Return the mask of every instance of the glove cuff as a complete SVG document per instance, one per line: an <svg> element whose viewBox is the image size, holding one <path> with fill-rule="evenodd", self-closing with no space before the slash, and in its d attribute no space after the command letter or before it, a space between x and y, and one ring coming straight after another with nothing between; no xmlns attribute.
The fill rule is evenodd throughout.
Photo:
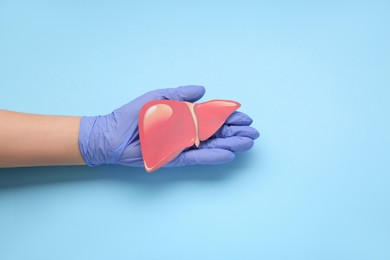
<svg viewBox="0 0 390 260"><path fill-rule="evenodd" d="M95 151L95 146L97 139L96 135L96 131L93 131L96 126L97 121L99 116L81 116L79 135L78 141L79 145L80 152L84 161L87 165L91 167L96 166L103 164L99 159L99 155Z"/></svg>

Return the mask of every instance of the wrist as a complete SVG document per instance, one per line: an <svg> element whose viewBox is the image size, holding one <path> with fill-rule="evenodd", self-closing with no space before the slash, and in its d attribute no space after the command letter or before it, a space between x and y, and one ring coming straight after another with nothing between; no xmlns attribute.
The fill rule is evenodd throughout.
<svg viewBox="0 0 390 260"><path fill-rule="evenodd" d="M117 122L112 113L106 115L90 116L83 116L80 121L79 144L80 152L84 161L87 165L92 167L104 164L117 164L120 156L124 150L124 146L116 140L117 128Z"/></svg>
<svg viewBox="0 0 390 260"><path fill-rule="evenodd" d="M99 121L99 116L82 116L80 122L80 127L78 140L80 152L84 161L86 165L93 167L94 166L98 166L104 163L99 160L95 160L102 157L95 154L100 150L95 148L97 138L98 139L102 137L98 137L99 131L94 130L98 127Z"/></svg>

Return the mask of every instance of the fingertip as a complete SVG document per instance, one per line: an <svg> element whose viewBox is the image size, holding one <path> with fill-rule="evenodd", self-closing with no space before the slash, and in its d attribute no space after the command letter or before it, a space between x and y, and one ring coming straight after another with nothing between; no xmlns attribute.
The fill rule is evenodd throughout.
<svg viewBox="0 0 390 260"><path fill-rule="evenodd" d="M228 150L222 149L213 149L218 155L215 159L214 163L212 164L221 164L230 162L234 160L236 156L234 152Z"/></svg>
<svg viewBox="0 0 390 260"><path fill-rule="evenodd" d="M233 161L236 157L236 154L234 152L228 151L227 158L227 162Z"/></svg>
<svg viewBox="0 0 390 260"><path fill-rule="evenodd" d="M260 132L258 130L254 129L255 131L253 140L255 140L260 137Z"/></svg>
<svg viewBox="0 0 390 260"><path fill-rule="evenodd" d="M256 128L249 126L248 127L248 132L247 137L249 137L253 139L254 140L255 140L260 137L260 133L259 132Z"/></svg>
<svg viewBox="0 0 390 260"><path fill-rule="evenodd" d="M248 116L247 114L237 111L236 111L227 119L226 123L230 125L237 125L248 126L252 124L253 120L253 119Z"/></svg>
<svg viewBox="0 0 390 260"><path fill-rule="evenodd" d="M247 125L251 125L253 123L253 119L247 115L245 114L242 115L245 116L245 120L243 120L249 124Z"/></svg>
<svg viewBox="0 0 390 260"><path fill-rule="evenodd" d="M186 86L182 86L180 87L189 88L196 89L197 91L201 93L205 93L205 87L201 85L184 85Z"/></svg>
<svg viewBox="0 0 390 260"><path fill-rule="evenodd" d="M236 137L235 140L236 140L234 146L232 146L233 151L236 152L245 152L251 149L254 145L254 141L252 138L248 137Z"/></svg>
<svg viewBox="0 0 390 260"><path fill-rule="evenodd" d="M249 149L253 148L254 144L254 140L250 140L247 145L247 150L251 150Z"/></svg>
<svg viewBox="0 0 390 260"><path fill-rule="evenodd" d="M176 89L181 93L181 95L184 101L189 101L193 102L199 100L204 95L206 90L204 86L198 85L184 85L186 86L181 86Z"/></svg>

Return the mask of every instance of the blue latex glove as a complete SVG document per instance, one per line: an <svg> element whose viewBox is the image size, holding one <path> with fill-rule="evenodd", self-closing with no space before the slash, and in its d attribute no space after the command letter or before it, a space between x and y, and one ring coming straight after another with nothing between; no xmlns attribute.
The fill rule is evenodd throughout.
<svg viewBox="0 0 390 260"><path fill-rule="evenodd" d="M158 89L147 93L106 115L89 117L87 116L81 118L79 137L79 145L82 156L86 164L90 166L95 166L103 164L119 164L129 166L144 166L140 147L140 143L138 129L138 119L139 113L144 104L152 100L176 100L194 102L198 100L204 95L205 91L204 87L200 86L183 86L176 88ZM163 167L179 166L201 164L219 164L229 162L235 158L235 153L249 150L253 145L255 139L259 137L258 131L252 127L248 126L253 122L251 118L245 114L240 112L234 112L226 121L224 125L209 139L200 143L199 148L190 148L185 150L176 158Z"/></svg>

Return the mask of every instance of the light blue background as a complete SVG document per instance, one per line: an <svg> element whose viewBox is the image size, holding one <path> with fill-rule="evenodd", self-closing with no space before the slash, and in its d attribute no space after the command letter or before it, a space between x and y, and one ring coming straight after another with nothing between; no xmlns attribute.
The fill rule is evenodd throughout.
<svg viewBox="0 0 390 260"><path fill-rule="evenodd" d="M232 163L222 166L203 166L160 170L153 174L145 174L143 169L107 166L95 168L81 167L43 167L0 170L0 259L324 259L390 259L390 136L390 1L344 2L337 1L322 3L290 1L268 3L211 1L177 2L115 1L9 1L0 0L0 108L35 113L74 115L94 115L107 113L149 90L189 84L202 84L208 89L203 101L215 98L233 99L242 102L241 110L252 116L261 136L251 151L241 155Z"/></svg>

